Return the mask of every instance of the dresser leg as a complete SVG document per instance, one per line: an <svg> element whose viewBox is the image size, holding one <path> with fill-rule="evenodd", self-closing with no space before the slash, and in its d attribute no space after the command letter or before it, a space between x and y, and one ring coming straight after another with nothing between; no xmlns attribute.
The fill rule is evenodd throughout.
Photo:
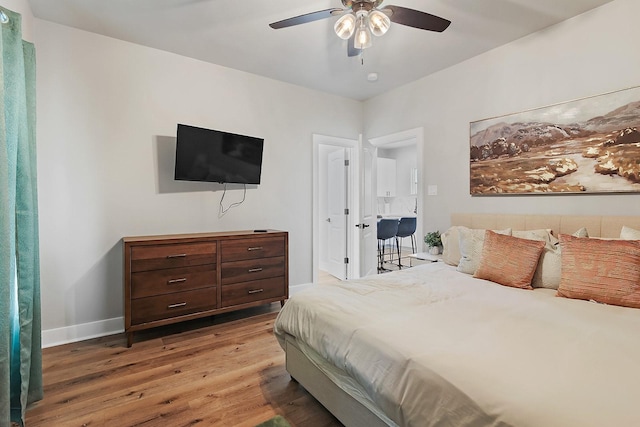
<svg viewBox="0 0 640 427"><path fill-rule="evenodd" d="M284 305L286 300L281 300L280 303L281 305L281 309Z"/></svg>
<svg viewBox="0 0 640 427"><path fill-rule="evenodd" d="M133 341L133 332L128 332L126 333L127 337L127 346L129 349L132 345Z"/></svg>

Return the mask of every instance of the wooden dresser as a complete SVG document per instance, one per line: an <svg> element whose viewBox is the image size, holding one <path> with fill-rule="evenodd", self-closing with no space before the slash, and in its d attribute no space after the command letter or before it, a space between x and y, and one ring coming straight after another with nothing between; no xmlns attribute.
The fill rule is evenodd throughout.
<svg viewBox="0 0 640 427"><path fill-rule="evenodd" d="M132 345L134 332L150 328L278 301L283 305L288 296L288 232L269 230L265 232L242 231L171 235L124 237L124 294L125 328L128 347Z"/></svg>

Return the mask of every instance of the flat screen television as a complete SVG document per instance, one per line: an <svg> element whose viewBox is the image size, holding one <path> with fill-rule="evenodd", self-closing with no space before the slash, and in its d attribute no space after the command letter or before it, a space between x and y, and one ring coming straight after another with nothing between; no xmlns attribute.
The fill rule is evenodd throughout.
<svg viewBox="0 0 640 427"><path fill-rule="evenodd" d="M175 171L174 180L199 181L225 183L260 184L263 148L263 139L214 130L201 128L183 124L177 124L177 133Z"/></svg>

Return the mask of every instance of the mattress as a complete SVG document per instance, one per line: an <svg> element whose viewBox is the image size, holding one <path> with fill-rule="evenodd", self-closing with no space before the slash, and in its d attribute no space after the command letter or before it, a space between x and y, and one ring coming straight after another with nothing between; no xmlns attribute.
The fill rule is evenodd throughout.
<svg viewBox="0 0 640 427"><path fill-rule="evenodd" d="M637 408L640 391L640 342L636 337L640 328L640 310L556 297L555 291L546 289L525 290L506 287L466 275L443 263L433 263L400 271L332 285L318 285L292 296L279 313L273 330L283 346L286 334L292 335L315 357L349 377L345 387L357 389L392 421L402 426L622 426L640 425L640 412Z"/></svg>

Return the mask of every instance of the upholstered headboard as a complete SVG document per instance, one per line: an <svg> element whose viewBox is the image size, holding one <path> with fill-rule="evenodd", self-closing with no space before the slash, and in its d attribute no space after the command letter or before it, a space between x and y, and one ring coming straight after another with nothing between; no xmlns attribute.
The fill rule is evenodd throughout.
<svg viewBox="0 0 640 427"><path fill-rule="evenodd" d="M640 229L640 216L598 216L576 215L541 215L519 214L484 214L453 213L451 217L451 225L459 225L477 229L502 229L509 228L516 230L551 229L554 235L565 234L571 234L585 226L590 237L597 237L618 238L623 225L636 229Z"/></svg>

